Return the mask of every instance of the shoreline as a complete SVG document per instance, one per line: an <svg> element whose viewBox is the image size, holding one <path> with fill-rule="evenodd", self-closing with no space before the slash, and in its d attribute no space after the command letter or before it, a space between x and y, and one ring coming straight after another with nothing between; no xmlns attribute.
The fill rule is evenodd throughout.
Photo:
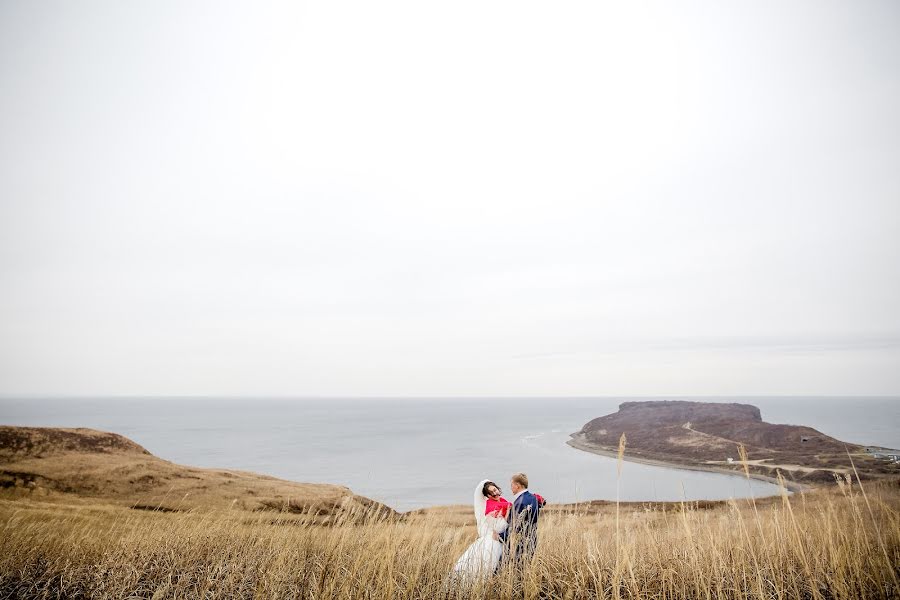
<svg viewBox="0 0 900 600"><path fill-rule="evenodd" d="M627 450L622 459L624 461L654 466L684 470L716 473L742 477L746 478L746 474L742 471L737 471L719 467L670 462L654 459L629 456ZM618 450L595 445L585 440L582 432L570 433L570 439L566 441L567 445L579 450L614 459L618 458ZM814 489L814 486L795 482L784 479L784 486L790 492L804 492ZM750 478L780 486L778 478L750 472Z"/></svg>

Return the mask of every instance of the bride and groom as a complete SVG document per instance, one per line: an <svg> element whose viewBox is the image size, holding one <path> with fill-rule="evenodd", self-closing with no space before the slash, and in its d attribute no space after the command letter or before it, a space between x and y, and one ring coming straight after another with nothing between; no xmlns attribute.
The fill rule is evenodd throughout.
<svg viewBox="0 0 900 600"><path fill-rule="evenodd" d="M542 497L528 490L528 477L523 473L517 473L511 477L510 488L514 495L512 504L501 496L501 489L491 480L482 480L474 490L474 509L478 538L466 550L456 563L453 570L454 574L464 579L489 576L496 572L502 560L509 561L518 566L523 566L525 562L530 561L537 546L537 528L539 513L545 502Z"/></svg>

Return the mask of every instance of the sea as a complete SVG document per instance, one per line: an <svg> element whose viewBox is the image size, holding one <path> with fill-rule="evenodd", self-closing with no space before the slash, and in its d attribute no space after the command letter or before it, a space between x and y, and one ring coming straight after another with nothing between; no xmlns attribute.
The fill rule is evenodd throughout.
<svg viewBox="0 0 900 600"><path fill-rule="evenodd" d="M596 499L632 501L666 501L758 497L780 493L775 485L741 476L684 470L624 462L619 475L616 460L574 449L565 442L590 419L615 412L621 401L671 399L748 403L759 407L767 422L810 426L843 441L900 449L900 397L849 397L633 398L617 397L577 398L318 398L208 397L0 398L0 425L86 427L123 434L163 459L191 466L252 471L294 481L340 484L403 512L434 505L469 504L477 481L494 479L509 497L509 475L519 471L527 473L531 489L553 502L566 503Z"/></svg>

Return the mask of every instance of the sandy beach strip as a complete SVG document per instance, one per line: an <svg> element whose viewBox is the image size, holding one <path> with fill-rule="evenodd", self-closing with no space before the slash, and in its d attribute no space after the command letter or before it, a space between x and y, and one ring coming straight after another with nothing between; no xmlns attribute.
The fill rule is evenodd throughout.
<svg viewBox="0 0 900 600"><path fill-rule="evenodd" d="M744 470L734 470L720 467L692 464L678 463L640 457L630 456L627 449L622 459L625 461L653 466L685 470L710 472L735 476L745 476ZM581 432L571 434L571 439L566 442L571 447L598 455L618 459L618 449L598 446L587 441ZM784 485L791 492L798 492L810 490L813 486L784 479ZM778 478L755 473L751 471L749 477L755 479L776 485L780 485ZM734 463L740 465L739 461Z"/></svg>

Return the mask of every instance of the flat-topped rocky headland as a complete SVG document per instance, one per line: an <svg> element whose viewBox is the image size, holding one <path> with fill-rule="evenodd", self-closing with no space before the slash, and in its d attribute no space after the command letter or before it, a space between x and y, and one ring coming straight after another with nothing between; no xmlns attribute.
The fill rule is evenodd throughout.
<svg viewBox="0 0 900 600"><path fill-rule="evenodd" d="M625 460L686 469L741 473L745 467L737 450L742 444L748 455L746 466L751 476L772 482L780 471L788 487L796 489L813 484L833 483L836 477L845 478L853 474L852 459L861 480L900 475L900 464L876 456L864 446L838 440L808 426L766 423L758 407L749 404L682 401L633 401L620 404L618 412L592 419L571 436L570 445L579 449L607 456L617 456L620 437L624 432L626 437Z"/></svg>

